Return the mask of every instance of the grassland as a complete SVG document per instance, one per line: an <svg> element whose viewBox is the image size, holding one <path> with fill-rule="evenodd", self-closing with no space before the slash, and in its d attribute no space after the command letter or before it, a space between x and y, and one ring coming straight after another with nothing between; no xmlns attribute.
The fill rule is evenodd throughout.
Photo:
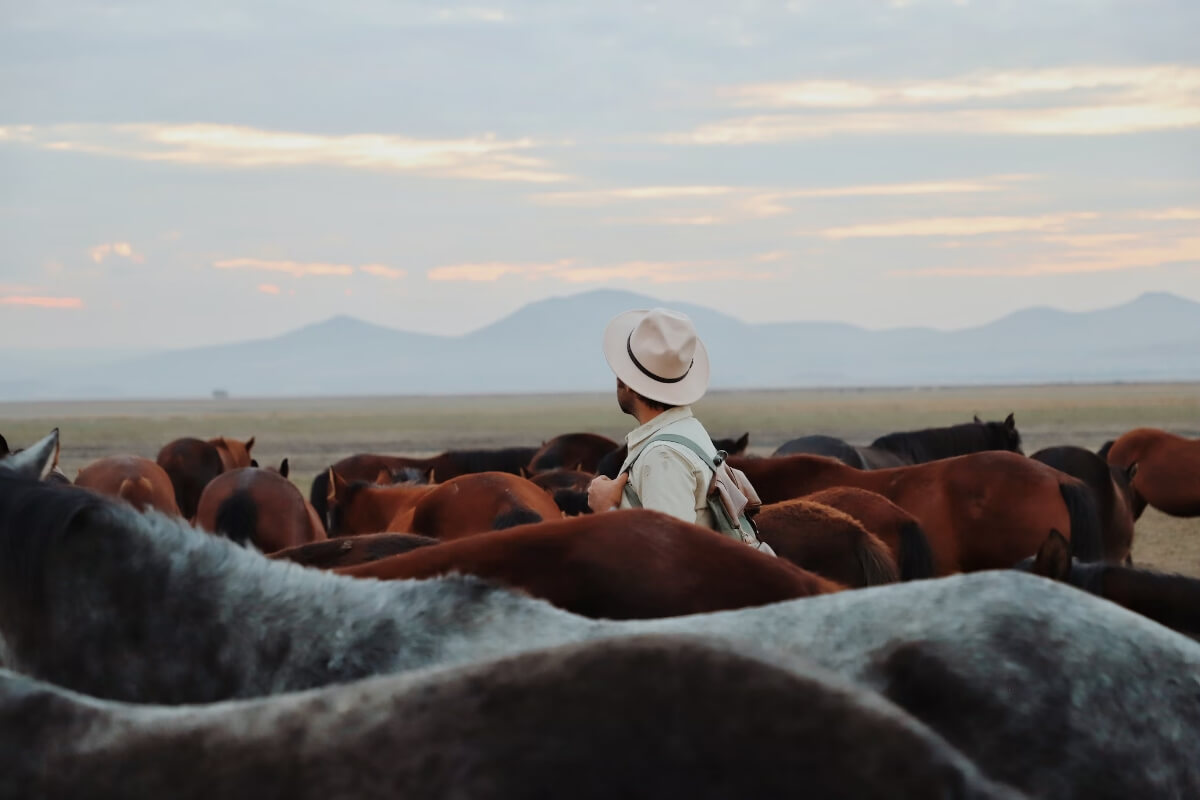
<svg viewBox="0 0 1200 800"><path fill-rule="evenodd" d="M255 456L265 465L289 456L294 480L306 491L313 475L326 465L350 453L366 451L429 454L451 448L536 444L557 433L588 429L618 439L631 427L631 420L620 413L611 394L564 394L532 396L493 396L251 399L0 404L0 430L14 446L33 441L54 426L61 427L63 444L62 465L69 475L97 456L131 452L153 458L162 443L181 436L256 438ZM715 437L751 432L751 452L768 453L788 438L808 433L829 433L860 444L888 432L968 421L973 413L992 420L1014 412L1028 452L1056 444L1074 444L1094 449L1132 427L1151 426L1200 437L1200 384L1117 384L1055 386L714 392L697 406L697 413ZM1175 520L1150 509L1139 523L1134 555L1138 562L1200 576L1200 519Z"/></svg>

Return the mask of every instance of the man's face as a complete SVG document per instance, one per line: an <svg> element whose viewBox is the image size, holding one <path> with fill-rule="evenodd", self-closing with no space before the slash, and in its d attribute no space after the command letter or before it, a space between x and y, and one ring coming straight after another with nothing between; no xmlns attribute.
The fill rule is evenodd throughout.
<svg viewBox="0 0 1200 800"><path fill-rule="evenodd" d="M618 378L617 381L617 397L619 408L623 413L631 415L634 413L634 392Z"/></svg>

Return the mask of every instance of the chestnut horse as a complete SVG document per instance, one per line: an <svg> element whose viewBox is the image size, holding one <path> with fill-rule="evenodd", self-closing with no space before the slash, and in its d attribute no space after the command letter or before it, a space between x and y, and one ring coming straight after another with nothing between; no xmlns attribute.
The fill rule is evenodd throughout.
<svg viewBox="0 0 1200 800"><path fill-rule="evenodd" d="M1057 446L1040 450L1030 457L1080 480L1093 492L1104 532L1105 560L1115 562L1131 551L1134 533L1134 519L1132 511L1134 503L1133 490L1130 482L1139 469L1136 463L1127 469L1108 464L1102 457L1082 447L1068 446Z"/></svg>
<svg viewBox="0 0 1200 800"><path fill-rule="evenodd" d="M1035 557L1029 557L1018 564L1016 568L1071 585L1110 601L1192 638L1200 640L1200 580L1185 576L1114 564L1078 562L1072 558L1069 542L1055 529L1049 535Z"/></svg>
<svg viewBox="0 0 1200 800"><path fill-rule="evenodd" d="M1111 464L1124 469L1137 465L1137 471L1131 480L1134 491L1134 519L1139 518L1148 504L1165 513L1180 517L1200 517L1200 439L1189 439L1159 429L1139 428L1124 434L1114 441L1106 444L1100 453Z"/></svg>
<svg viewBox="0 0 1200 800"><path fill-rule="evenodd" d="M602 458L595 469L595 473L615 479L628 456L628 448L627 443L622 443L619 447ZM723 451L730 456L744 454L749 442L749 433L745 432L741 437L725 439L714 439L713 444L716 450Z"/></svg>
<svg viewBox="0 0 1200 800"><path fill-rule="evenodd" d="M544 443L531 458L528 463L528 468L531 474L557 468L562 468L595 473L600 460L619 447L612 439L593 433L572 433L557 436Z"/></svg>
<svg viewBox="0 0 1200 800"><path fill-rule="evenodd" d="M521 476L537 447L508 447L499 449L451 450L429 458L418 458L369 453L360 453L341 460L330 466L347 482L366 481L378 483L377 477L384 471L393 477L388 483L403 482L432 483L436 481L445 481L461 475L483 472L504 472ZM315 476L310 491L310 501L324 523L328 517L327 499L329 495L328 468Z"/></svg>
<svg viewBox="0 0 1200 800"><path fill-rule="evenodd" d="M1008 567L1036 551L1051 528L1069 531L1075 552L1082 560L1098 560L1103 554L1100 525L1092 494L1081 482L1038 462L1013 453L989 451L905 467L867 471L855 469L830 458L800 455L764 459L732 458L729 464L744 471L764 502L778 502L836 486L853 486L879 492L918 519L925 531L933 553L936 574Z"/></svg>
<svg viewBox="0 0 1200 800"><path fill-rule="evenodd" d="M916 518L879 493L852 487L835 487L806 495L804 499L832 507L852 517L889 547L898 565L900 580L905 581L934 577L933 557L926 534Z"/></svg>
<svg viewBox="0 0 1200 800"><path fill-rule="evenodd" d="M315 568L328 569L357 565L408 552L414 549L439 543L438 539L405 533L376 533L333 538L290 547L268 554L268 558L290 561Z"/></svg>
<svg viewBox="0 0 1200 800"><path fill-rule="evenodd" d="M195 516L201 494L208 483L218 475L232 469L251 466L250 452L255 442L254 436L244 442L224 437L220 437L206 441L189 437L171 441L159 451L156 461L167 473L174 488L177 505L181 514L190 519Z"/></svg>
<svg viewBox="0 0 1200 800"><path fill-rule="evenodd" d="M329 510L329 531L332 536L386 531L415 533L446 540L488 531L502 529L561 517L560 509L545 491L528 480L515 475L499 472L470 473L436 485L409 485L379 486L361 482L347 483L331 468L327 501Z"/></svg>
<svg viewBox="0 0 1200 800"><path fill-rule="evenodd" d="M268 553L294 546L326 539L324 529L311 506L292 483L275 471L251 467L244 467L222 473L206 486L199 501L195 524L206 531L222 535L239 544L252 544L261 552Z"/></svg>
<svg viewBox="0 0 1200 800"><path fill-rule="evenodd" d="M78 473L73 485L125 500L141 512L151 508L176 516L180 514L171 480L165 471L155 462L145 458L129 455L102 458L84 467Z"/></svg>
<svg viewBox="0 0 1200 800"><path fill-rule="evenodd" d="M983 422L977 415L972 422L953 426L893 433L878 438L866 447L855 446L831 436L808 436L792 440L782 445L774 452L773 456L803 454L830 456L859 469L878 469L917 464L971 453L997 450L1021 453L1021 439L1016 427L1014 415L1010 413L1003 422Z"/></svg>
<svg viewBox="0 0 1200 800"><path fill-rule="evenodd" d="M337 571L341 574L386 579L428 578L455 572L497 580L574 613L594 618L622 619L651 618L695 614L760 605L837 591L841 585L706 529L655 511L639 509L576 517L453 541Z"/></svg>
<svg viewBox="0 0 1200 800"><path fill-rule="evenodd" d="M764 506L754 518L760 540L767 543L778 555L805 569L852 588L896 582L900 578L894 556L887 546L852 517L831 507L802 498Z"/></svg>

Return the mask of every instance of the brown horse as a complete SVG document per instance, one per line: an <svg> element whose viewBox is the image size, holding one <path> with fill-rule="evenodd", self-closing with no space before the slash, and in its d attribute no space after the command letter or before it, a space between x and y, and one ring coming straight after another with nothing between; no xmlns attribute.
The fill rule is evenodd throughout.
<svg viewBox="0 0 1200 800"><path fill-rule="evenodd" d="M899 573L893 553L885 544L850 516L831 507L804 498L764 506L754 519L759 532L759 539L767 543L778 555L805 569L852 588L899 581Z"/></svg>
<svg viewBox="0 0 1200 800"><path fill-rule="evenodd" d="M405 533L378 533L340 537L298 545L271 553L268 557L277 560L287 560L307 566L323 569L330 569L353 566L408 552L417 548L438 544L438 539Z"/></svg>
<svg viewBox="0 0 1200 800"><path fill-rule="evenodd" d="M1188 636L1200 640L1200 579L1120 565L1097 563L1082 563L1072 559L1069 542L1058 531L1053 530L1034 557L1027 558L1015 567L1058 581L1068 583L1092 594L1097 595Z"/></svg>
<svg viewBox="0 0 1200 800"><path fill-rule="evenodd" d="M202 529L222 535L240 544L252 544L261 552L268 553L326 538L324 529L311 506L292 483L275 471L251 467L244 467L222 473L207 485L202 493L194 523Z"/></svg>
<svg viewBox="0 0 1200 800"><path fill-rule="evenodd" d="M1099 453L1112 465L1125 469L1137 464L1137 471L1131 480L1134 491L1134 519L1139 518L1148 504L1165 513L1180 517L1200 517L1200 439L1189 439L1159 429L1139 428L1124 434L1113 442L1105 444Z"/></svg>
<svg viewBox="0 0 1200 800"><path fill-rule="evenodd" d="M251 466L250 452L255 442L254 436L244 442L224 437L220 437L206 441L188 437L171 441L159 451L156 461L167 473L174 488L177 506L182 514L189 519L195 516L201 494L207 484L221 473L238 468Z"/></svg>
<svg viewBox="0 0 1200 800"><path fill-rule="evenodd" d="M378 479L383 472L391 476L385 483L431 483L449 480L460 475L491 471L522 475L530 458L538 449L530 447L509 447L500 449L450 450L429 458L418 458L370 453L355 454L330 465L346 482L365 481L381 483ZM315 476L310 491L310 501L324 523L328 516L327 499L329 495L328 468Z"/></svg>
<svg viewBox="0 0 1200 800"><path fill-rule="evenodd" d="M622 443L619 448L611 452L599 461L595 473L615 479L628 456L628 448L627 443ZM749 433L747 432L738 438L720 439L713 439L713 444L716 450L723 451L729 456L740 455L744 454L749 442Z"/></svg>
<svg viewBox="0 0 1200 800"><path fill-rule="evenodd" d="M528 468L531 474L559 468L583 471L595 473L600 460L619 447L618 443L607 437L592 433L571 433L557 436L549 440L533 455L528 463Z"/></svg>
<svg viewBox="0 0 1200 800"><path fill-rule="evenodd" d="M840 590L840 585L703 528L657 512L638 509L571 518L453 541L343 570L340 574L387 579L428 578L454 572L469 574L503 582L571 612L595 618L626 619L686 615L765 604Z"/></svg>
<svg viewBox="0 0 1200 800"><path fill-rule="evenodd" d="M329 509L329 531L334 536L385 531L414 533L441 539L449 539L561 517L561 511L545 491L528 480L515 475L499 472L470 473L436 485L410 485L378 486L362 482L346 483L336 471L331 469L327 501Z"/></svg>
<svg viewBox="0 0 1200 800"><path fill-rule="evenodd" d="M1077 556L1084 560L1098 560L1103 554L1100 525L1092 496L1084 484L1043 464L1010 452L989 451L905 467L868 471L852 468L834 459L806 455L784 456L767 459L731 458L730 464L744 471L764 502L779 502L836 486L853 486L880 493L917 518L929 539L937 574L1007 567L1036 552L1050 529L1068 530Z"/></svg>
<svg viewBox="0 0 1200 800"><path fill-rule="evenodd" d="M1127 468L1108 464L1102 457L1082 447L1068 446L1055 446L1038 451L1030 457L1082 481L1093 493L1104 532L1105 560L1115 562L1131 552L1134 533L1134 492L1131 483L1139 468L1136 463Z"/></svg>
<svg viewBox="0 0 1200 800"><path fill-rule="evenodd" d="M934 577L933 556L925 532L916 518L879 493L852 487L835 487L806 495L804 499L830 506L854 518L889 547L899 567L900 580L904 581Z"/></svg>
<svg viewBox="0 0 1200 800"><path fill-rule="evenodd" d="M155 462L145 458L129 455L102 458L82 468L77 475L74 485L124 500L142 512L152 508L177 517L180 513L177 505L173 485L167 473Z"/></svg>

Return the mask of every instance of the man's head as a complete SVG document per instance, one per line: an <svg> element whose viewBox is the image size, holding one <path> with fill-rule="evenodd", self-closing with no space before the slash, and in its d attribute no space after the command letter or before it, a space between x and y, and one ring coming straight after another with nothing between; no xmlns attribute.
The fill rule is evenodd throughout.
<svg viewBox="0 0 1200 800"><path fill-rule="evenodd" d="M629 311L614 319L605 330L603 349L607 361L618 379L617 394L622 410L635 416L638 402L644 403L648 410L657 413L672 407L691 404L702 397L708 387L709 367L707 352L697 335L691 320L684 314L663 309Z"/></svg>

